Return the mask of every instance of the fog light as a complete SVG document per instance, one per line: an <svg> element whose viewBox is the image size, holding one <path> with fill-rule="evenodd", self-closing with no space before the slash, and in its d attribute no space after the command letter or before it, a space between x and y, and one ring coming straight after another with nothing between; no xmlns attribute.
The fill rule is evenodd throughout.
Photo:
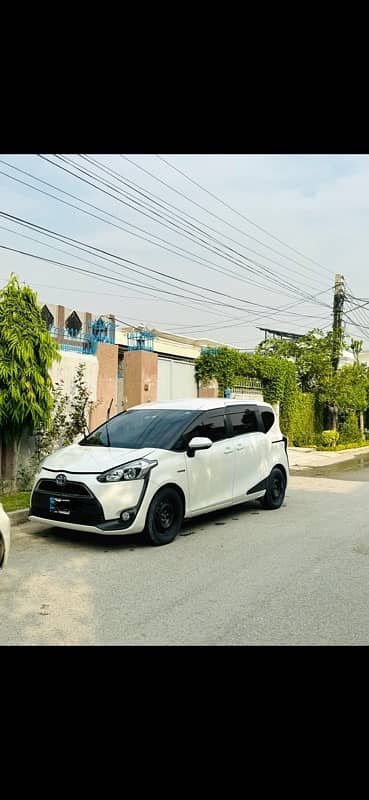
<svg viewBox="0 0 369 800"><path fill-rule="evenodd" d="M129 521L130 517L131 517L131 513L127 511L123 511L120 516L121 516L122 521L125 521L123 522Z"/></svg>

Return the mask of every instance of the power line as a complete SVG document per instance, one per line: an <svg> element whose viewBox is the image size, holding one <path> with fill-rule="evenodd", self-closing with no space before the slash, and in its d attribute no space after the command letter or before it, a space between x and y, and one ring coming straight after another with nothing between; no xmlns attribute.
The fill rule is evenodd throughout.
<svg viewBox="0 0 369 800"><path fill-rule="evenodd" d="M159 219L163 219L176 229L176 233L219 257L225 258L226 260L259 277L264 277L263 273L267 273L267 278L273 277L273 281L277 283L281 287L296 291L302 296L306 296L306 292L302 292L300 288L291 283L285 279L278 278L273 271L264 265L243 255L238 253L227 245L221 245L234 252L246 261L246 265L239 261L239 258L232 257L225 253L216 246L211 246L203 239L191 232L154 210L148 209L154 214L154 218L141 209L139 210L120 198L113 195L108 191L66 168L59 164L57 164L44 156L39 155L39 157L56 167L71 175L77 179L92 186L117 201L139 213L151 220L161 225L173 233L173 229ZM71 160L58 155L55 157L63 161L77 170L88 176L98 180L105 185L111 188L118 194L126 195L119 189L108 183L94 173L81 167ZM240 277L237 273L231 273L227 272L239 281ZM143 203L134 199L133 202L146 208ZM210 236L205 233L205 236Z"/></svg>
<svg viewBox="0 0 369 800"><path fill-rule="evenodd" d="M65 250L52 245L47 242L42 242L35 238L21 233L17 231L12 231L4 226L0 226L0 228L15 235L32 241L40 245L71 256L76 259L88 264L101 268L102 265L95 261L91 261L87 259ZM187 308L190 308L197 311L202 310L197 307L188 304L185 302L180 304ZM151 291L149 296L143 299L157 300L162 298L153 296ZM219 309L217 312L207 309L208 314L219 316ZM57 241L63 241L56 237L49 234L45 234L41 231L38 231L42 234L51 238L56 238ZM141 292L146 293L147 289L143 288L143 285L138 283L134 285L141 288ZM86 248L76 247L76 245L71 245L78 249L88 253L90 252ZM105 260L117 265L116 262L111 259L99 256ZM119 270L110 270L120 276L122 272ZM151 287L152 291L155 291L155 286ZM191 299L195 302L200 302L193 298ZM224 316L227 320L227 315L222 314L221 316ZM166 302L174 302L167 299ZM110 295L109 296L117 297L115 295ZM177 300L174 304L178 305ZM0 216L4 213L0 212ZM140 299L140 297L136 298L134 299Z"/></svg>
<svg viewBox="0 0 369 800"><path fill-rule="evenodd" d="M230 227L240 233L245 237L253 240L282 257L300 266L307 267L291 257L282 253L264 242L261 241L250 234L235 226L231 223L225 220L215 213L211 211L166 182L159 178L149 171L125 155L120 154L120 157L132 164L137 168L149 175L156 180L164 185L172 191L181 196L207 213Z"/></svg>
<svg viewBox="0 0 369 800"><path fill-rule="evenodd" d="M202 221L180 208L133 181L126 178L120 173L94 159L83 154L78 154L81 158L96 167L101 171L128 187L151 202L163 208L168 207L180 212L180 215L176 214L173 215L183 221L183 215L203 226L201 228L185 221L186 224L190 224L197 230L203 231L204 227L218 234L219 236L219 230ZM237 240L223 232L222 237L249 251L254 254L261 257L268 262L274 264L287 271L291 268L281 264L276 260L266 256L261 252L243 245ZM305 265L300 265L311 275L311 269ZM295 270L295 273L301 276L306 280L306 275ZM132 195L126 194L125 196L132 197Z"/></svg>
<svg viewBox="0 0 369 800"><path fill-rule="evenodd" d="M208 190L177 167L176 167L161 156L157 155L157 158L166 164L171 168L182 175L188 180L202 190L233 212L245 220L252 225L283 245L312 263L315 264L331 274L331 270L328 270L325 266L305 255L295 248L269 232L268 230L257 224L253 221Z"/></svg>
<svg viewBox="0 0 369 800"><path fill-rule="evenodd" d="M232 295L179 278L173 277L162 271L156 269L152 267L148 267L140 263L103 249L86 243L64 234L61 234L43 226L41 226L6 212L0 211L0 216L4 217L10 221L34 229L51 237L66 240L66 244L71 242L78 249L85 250L86 247L98 253L103 260L111 260L109 256L123 262L125 267L128 271L139 272L138 268L150 273L154 273L160 276L159 281L166 283L163 277L191 287L192 294L197 295L193 290L192 287L229 299L244 303L249 306L280 312L280 308L273 307L236 297ZM229 306L238 310L245 311L245 309L239 307ZM135 269L125 266L127 264L132 265ZM222 302L221 306L228 305ZM206 302L211 302L210 297ZM204 300L203 294L200 299Z"/></svg>
<svg viewBox="0 0 369 800"><path fill-rule="evenodd" d="M196 263L206 266L210 264L212 270L224 275L234 277L250 286L250 282L243 278L231 272L221 269L205 259L200 260L190 253L191 257L190 260L176 251L158 244L145 237L127 230L126 228L111 222L96 214L79 207L74 204L60 198L51 193L32 185L25 181L0 170L0 174L4 175L10 179L44 195L52 198L65 205L121 230L129 234L149 242L176 255ZM16 167L0 159L0 163L5 163L13 169L27 175L33 179L49 186L55 189L59 192L78 200L88 206L96 209L113 218L120 219L121 218L92 204L85 200L39 178L26 171ZM265 284L259 284L253 281L251 285L265 289L266 288L275 293L285 295L290 293L284 291L279 291L274 288L266 287ZM144 230L127 221L123 220L127 224L139 230ZM161 239L153 234L149 234L156 238Z"/></svg>
<svg viewBox="0 0 369 800"><path fill-rule="evenodd" d="M143 284L138 284L135 282L119 279L109 275L102 276L92 271L77 267L32 253L0 244L0 249L16 253L23 255L68 269L74 271L95 276L97 279L110 282L120 285L141 286L148 289L154 288ZM168 294L177 297L182 297L176 293L157 288L154 291L160 292L167 295ZM208 301L206 302L211 302L215 305L222 305L221 301ZM193 302L197 298L190 297ZM237 307L231 306L231 307L235 308Z"/></svg>

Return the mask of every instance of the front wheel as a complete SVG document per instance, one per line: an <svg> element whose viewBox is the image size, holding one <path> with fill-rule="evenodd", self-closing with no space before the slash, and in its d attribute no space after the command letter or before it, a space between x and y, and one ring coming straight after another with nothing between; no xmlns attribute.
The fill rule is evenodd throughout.
<svg viewBox="0 0 369 800"><path fill-rule="evenodd" d="M286 485L286 478L282 471L278 468L274 468L269 476L267 489L265 495L261 499L261 503L264 508L273 510L274 509L278 509L283 503L285 497Z"/></svg>
<svg viewBox="0 0 369 800"><path fill-rule="evenodd" d="M155 495L149 509L146 521L145 532L150 543L156 546L164 545L173 541L177 535L182 525L184 513L183 503L179 493L172 487L164 488Z"/></svg>

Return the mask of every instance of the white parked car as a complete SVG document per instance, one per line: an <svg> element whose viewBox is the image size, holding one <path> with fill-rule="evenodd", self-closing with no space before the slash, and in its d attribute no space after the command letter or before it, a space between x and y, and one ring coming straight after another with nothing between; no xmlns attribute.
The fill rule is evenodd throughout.
<svg viewBox="0 0 369 800"><path fill-rule="evenodd" d="M10 521L8 516L4 510L2 505L0 502L0 568L5 567L10 547Z"/></svg>
<svg viewBox="0 0 369 800"><path fill-rule="evenodd" d="M171 542L177 535L184 519L258 498L264 507L277 510L283 503L288 477L287 439L281 433L271 406L265 403L236 401L225 399L199 399L166 403L153 403L137 406L110 419L78 443L59 450L45 459L32 491L30 520L76 530L105 534L139 533L145 531L153 545L162 545Z"/></svg>

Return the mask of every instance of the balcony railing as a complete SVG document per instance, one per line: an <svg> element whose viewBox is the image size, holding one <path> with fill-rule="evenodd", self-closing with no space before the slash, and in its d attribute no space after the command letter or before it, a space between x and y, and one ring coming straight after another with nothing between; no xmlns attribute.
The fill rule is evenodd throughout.
<svg viewBox="0 0 369 800"><path fill-rule="evenodd" d="M95 355L97 350L97 346L100 341L110 343L114 343L114 337L102 334L95 335L91 333L81 333L80 331L54 326L49 327L49 333L55 338L59 339L59 346L62 351L67 351L90 355Z"/></svg>
<svg viewBox="0 0 369 800"><path fill-rule="evenodd" d="M127 334L128 348L129 351L138 350L153 351L154 347L154 336L152 332L147 330L143 330L139 329L141 330L131 332Z"/></svg>

